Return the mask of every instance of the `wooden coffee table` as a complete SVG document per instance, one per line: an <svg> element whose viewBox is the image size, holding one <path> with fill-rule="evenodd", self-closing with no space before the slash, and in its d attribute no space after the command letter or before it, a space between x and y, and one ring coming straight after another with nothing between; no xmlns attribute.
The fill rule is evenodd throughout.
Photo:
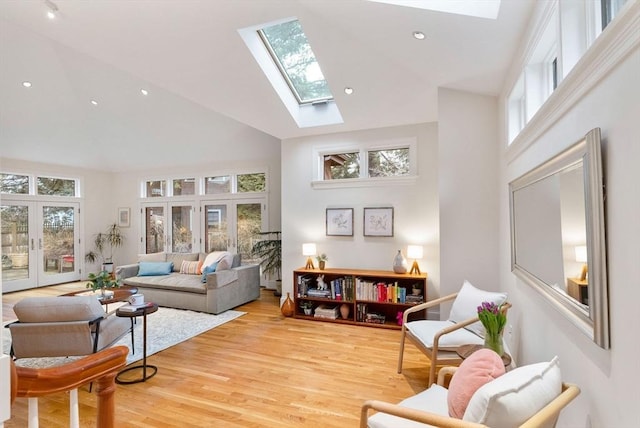
<svg viewBox="0 0 640 428"><path fill-rule="evenodd" d="M80 290L63 294L61 296L95 295L96 295L100 303L105 306L105 311L109 312L108 311L108 305L112 303L123 302L127 302L130 296L137 293L138 291L137 287L125 285L118 287L109 289L109 291L113 292L113 296L104 298L100 295L100 291Z"/></svg>

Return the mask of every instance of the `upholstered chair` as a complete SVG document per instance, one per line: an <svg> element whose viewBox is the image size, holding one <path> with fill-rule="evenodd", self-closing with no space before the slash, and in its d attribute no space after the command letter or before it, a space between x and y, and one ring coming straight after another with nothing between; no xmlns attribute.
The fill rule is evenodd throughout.
<svg viewBox="0 0 640 428"><path fill-rule="evenodd" d="M82 356L94 353L107 347L131 330L130 320L107 314L95 296L61 296L59 297L28 297L16 303L13 309L19 320L8 325L12 340L11 355L15 358Z"/></svg>
<svg viewBox="0 0 640 428"><path fill-rule="evenodd" d="M484 345L484 328L479 320L477 309L483 302L493 302L505 311L511 306L507 302L507 293L490 292L478 289L465 280L459 292L412 307L404 312L398 364L398 373L402 373L402 368L405 339L408 339L430 359L430 367L429 386L435 381L437 365L458 365L463 359L455 352L461 345ZM426 314L428 309L452 301L453 303L448 318L444 320L426 320ZM421 319L415 318L422 315Z"/></svg>

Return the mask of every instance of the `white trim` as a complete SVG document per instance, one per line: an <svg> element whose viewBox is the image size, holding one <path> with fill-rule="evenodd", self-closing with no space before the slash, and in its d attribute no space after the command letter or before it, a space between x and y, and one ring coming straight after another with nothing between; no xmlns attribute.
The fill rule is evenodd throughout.
<svg viewBox="0 0 640 428"><path fill-rule="evenodd" d="M318 190L325 189L348 188L378 187L384 185L384 186L405 185L416 185L418 178L415 174L410 176L395 177L373 178L341 179L342 180L317 180L311 182L311 187Z"/></svg>
<svg viewBox="0 0 640 428"><path fill-rule="evenodd" d="M616 18L607 27L577 63L573 69L562 81L548 99L506 149L507 162L511 162L535 141L568 111L634 50L640 47L640 2L632 1L627 4Z"/></svg>

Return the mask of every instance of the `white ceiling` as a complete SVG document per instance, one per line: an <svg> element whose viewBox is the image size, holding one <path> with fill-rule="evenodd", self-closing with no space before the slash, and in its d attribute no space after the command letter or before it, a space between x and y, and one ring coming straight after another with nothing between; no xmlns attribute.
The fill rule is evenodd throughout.
<svg viewBox="0 0 640 428"><path fill-rule="evenodd" d="M0 5L0 145L2 157L78 166L100 161L101 169L121 171L154 165L159 167L194 162L193 149L235 142L235 149L248 139L263 138L257 129L278 139L426 122L437 121L437 87L444 87L486 94L498 94L502 87L506 71L530 17L535 0L503 0L497 20L478 18L359 0L53 0L59 9L57 20L47 20L45 1L1 0ZM296 125L246 47L236 30L286 17L299 18L333 92L345 123L338 125L300 129ZM427 39L419 41L411 36L416 29L425 33ZM181 146L187 154L156 149ZM343 91L344 86L354 87L354 94L348 97ZM26 79L34 83L30 89L21 86ZM140 95L140 87L150 91L147 97ZM92 107L91 98L100 103Z"/></svg>

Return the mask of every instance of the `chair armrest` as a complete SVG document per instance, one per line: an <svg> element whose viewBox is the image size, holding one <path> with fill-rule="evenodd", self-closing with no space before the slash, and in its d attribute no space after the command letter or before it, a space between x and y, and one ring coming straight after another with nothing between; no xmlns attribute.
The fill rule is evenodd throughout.
<svg viewBox="0 0 640 428"><path fill-rule="evenodd" d="M487 426L454 418L414 409L376 400L368 400L362 405L360 423L360 428L367 428L368 412L370 409L402 418L411 420L439 427L448 428L487 428Z"/></svg>
<svg viewBox="0 0 640 428"><path fill-rule="evenodd" d="M403 319L403 323L407 323L407 316L412 313L424 310L441 304L442 303L452 300L454 300L458 293L456 293L423 303L419 304L408 309L404 311Z"/></svg>
<svg viewBox="0 0 640 428"><path fill-rule="evenodd" d="M445 376L449 375L452 377L455 373L457 371L458 367L452 366L444 366L439 370L437 380L437 384L444 387L445 385Z"/></svg>
<svg viewBox="0 0 640 428"><path fill-rule="evenodd" d="M540 410L533 416L520 426L519 428L533 428L543 426L547 423L556 419L562 409L568 405L572 400L580 394L580 389L576 385L564 383L562 385L562 393Z"/></svg>

